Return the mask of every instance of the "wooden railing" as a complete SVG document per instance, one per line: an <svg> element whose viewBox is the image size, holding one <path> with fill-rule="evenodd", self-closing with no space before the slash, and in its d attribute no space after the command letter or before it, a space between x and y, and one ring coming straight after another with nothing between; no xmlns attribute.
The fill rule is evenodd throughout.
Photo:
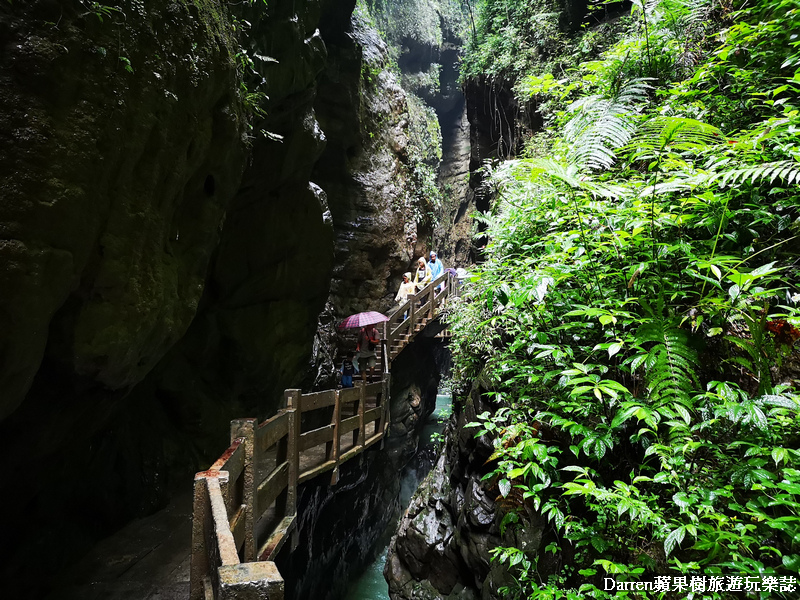
<svg viewBox="0 0 800 600"><path fill-rule="evenodd" d="M191 569L191 600L237 600L244 597L266 600L284 600L284 583L273 560L288 538L294 548L297 543L296 515L299 484L330 471L332 486L338 482L340 465L384 438L389 424L389 372L392 360L429 322L438 316L447 297L458 295L458 279L445 272L419 292L408 299L383 326L382 347L382 380L372 384L357 383L357 387L304 394L295 389L285 391L285 405L276 415L260 424L256 419L238 419L231 422L231 445L209 469L195 475Z"/></svg>
<svg viewBox="0 0 800 600"><path fill-rule="evenodd" d="M254 419L238 419L231 422L231 445L209 469L195 475L191 570L191 600L227 600L246 596L274 600L283 600L283 579L272 561L291 534L292 546L296 545L297 488L299 484L328 471L332 471L331 484L338 483L340 465L384 438L389 422L389 375L385 374L382 381L353 388L304 394L299 390L286 390L285 405L275 416L260 424Z"/></svg>
<svg viewBox="0 0 800 600"><path fill-rule="evenodd" d="M388 321L383 323L383 342L382 346L384 370L388 370L391 362L404 347L413 340L416 334L420 331L432 320L437 317L447 298L459 295L459 279L448 272L444 272L418 293L408 296L407 301L392 315Z"/></svg>

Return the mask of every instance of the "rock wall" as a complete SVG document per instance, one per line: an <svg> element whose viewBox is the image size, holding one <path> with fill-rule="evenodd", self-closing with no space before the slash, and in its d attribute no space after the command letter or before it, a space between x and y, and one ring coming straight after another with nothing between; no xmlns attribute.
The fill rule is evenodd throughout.
<svg viewBox="0 0 800 600"><path fill-rule="evenodd" d="M430 238L430 243L421 249L426 253L434 248L447 267L467 266L473 259L471 244L472 214L475 209L473 194L469 187L470 147L470 132L466 112L466 104L459 80L460 34L465 18L463 5L439 0L370 0L368 4L378 26L384 33L390 44L390 53L401 73L401 87L416 98L422 109L417 118L421 123L411 124L428 149L421 158L423 174L428 167L436 172L435 183L437 188L434 205L422 233Z"/></svg>
<svg viewBox="0 0 800 600"><path fill-rule="evenodd" d="M388 66L388 49L377 32L356 16L344 31L323 31L328 41L328 67L320 78L315 110L329 141L314 169L312 177L326 191L334 228L333 270L327 307L320 320L318 344L328 352L317 354L316 387L331 386L334 363L340 363L345 351L355 349L354 331L350 337L336 329L337 322L347 315L368 310L386 312L392 307L401 275L419 252L408 151L408 107L405 94ZM322 22L335 23L334 19L324 18Z"/></svg>
<svg viewBox="0 0 800 600"><path fill-rule="evenodd" d="M52 567L62 564L120 519L163 501L165 472L160 427L170 420L161 409L148 418L144 410L131 411L131 393L186 333L198 311L226 209L238 189L245 164L247 117L238 93L237 46L223 2L180 0L145 8L142 2L121 2L108 9L78 1L34 0L1 4L0 15L0 344L0 453L15 458L0 486L6 511L15 517L4 529L0 571L6 581L25 586L25 596L33 598Z"/></svg>
<svg viewBox="0 0 800 600"><path fill-rule="evenodd" d="M236 89L235 42L217 3L174 2L146 12L139 2L102 16L86 9L83 3L34 0L3 5L0 26L3 41L0 59L0 160L0 181L4 189L0 215L2 274L0 364L0 419L8 416L23 402L44 356L65 370L114 390L130 388L142 379L186 331L197 310L210 257L218 241L218 228L227 204L239 186L245 154L241 139L246 123Z"/></svg>
<svg viewBox="0 0 800 600"><path fill-rule="evenodd" d="M466 102L462 98L451 110L441 117L443 148L443 159L439 171L438 182L442 191L442 205L437 215L438 221L433 231L432 244L440 254L447 268L467 267L476 261L472 238L474 223L472 216L476 209L474 192L470 185L470 161L471 157L470 126L467 116Z"/></svg>
<svg viewBox="0 0 800 600"><path fill-rule="evenodd" d="M545 524L531 514L527 515L537 526L519 532L501 531L500 524L503 512L497 503L501 497L494 481L482 481L483 476L491 470L490 459L493 449L485 437L474 438L474 429L464 429L465 424L476 420L476 415L493 407L482 400L476 389L463 397L453 397L454 414L446 432L446 445L436 465L420 486L403 516L397 531L390 544L384 574L389 584L390 599L395 600L487 600L504 597L498 589L510 583L510 575L501 567L491 563L491 549L510 544L534 554L539 549ZM527 505L501 508L527 510Z"/></svg>
<svg viewBox="0 0 800 600"><path fill-rule="evenodd" d="M231 4L216 0L171 0L154 6L135 0L95 3L82 0L18 0L0 3L0 390L0 453L17 457L0 487L7 510L18 518L4 529L0 574L25 588L25 597L36 597L51 573L130 518L163 507L173 488L187 489L193 472L206 467L226 447L230 418L271 415L286 388L329 384L336 350L335 323L351 311L389 307L400 275L427 240L417 235L407 174L407 110L402 92L385 69L385 53L375 32L350 24L355 1L307 0Z"/></svg>

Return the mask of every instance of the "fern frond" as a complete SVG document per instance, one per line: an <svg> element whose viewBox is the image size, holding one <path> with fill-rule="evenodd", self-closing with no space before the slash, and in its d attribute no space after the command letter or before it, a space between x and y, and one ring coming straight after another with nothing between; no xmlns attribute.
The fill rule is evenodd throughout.
<svg viewBox="0 0 800 600"><path fill-rule="evenodd" d="M740 166L736 168L722 169L729 161L715 163L709 168L709 172L698 179L699 185L711 185L716 184L722 187L737 185L748 180L751 184L757 181L768 181L770 184L780 179L789 185L800 183L800 166L796 161L784 160L752 165Z"/></svg>
<svg viewBox="0 0 800 600"><path fill-rule="evenodd" d="M703 150L719 143L725 139L721 131L717 128L694 119L675 117L656 117L648 120L639 127L632 139L625 149L631 152L631 160L639 159L667 149L678 152Z"/></svg>
<svg viewBox="0 0 800 600"><path fill-rule="evenodd" d="M689 336L687 332L676 327L666 319L655 314L653 319L642 324L636 332L636 340L638 345L653 344L644 359L645 375L651 401L655 404L676 403L691 406L690 395L696 387L698 362L697 354L689 344Z"/></svg>
<svg viewBox="0 0 800 600"><path fill-rule="evenodd" d="M686 37L692 29L701 28L707 24L712 6L712 0L669 0L661 2L654 12L657 20L666 22L673 34L678 37Z"/></svg>
<svg viewBox="0 0 800 600"><path fill-rule="evenodd" d="M615 150L624 146L629 142L635 129L636 104L644 101L650 88L645 79L636 79L621 87L614 97L589 96L578 100L567 108L574 115L565 126L564 139L570 146L569 161L588 169L608 168L616 161Z"/></svg>
<svg viewBox="0 0 800 600"><path fill-rule="evenodd" d="M590 175L581 172L577 164L573 163L564 163L551 159L517 159L519 160L506 161L498 167L493 176L502 180L507 186L509 181L513 181L520 185L527 186L532 190L541 192L542 188L553 191L562 191L566 188L575 191L583 191L600 198L622 198L630 194L629 190L621 185L597 181Z"/></svg>

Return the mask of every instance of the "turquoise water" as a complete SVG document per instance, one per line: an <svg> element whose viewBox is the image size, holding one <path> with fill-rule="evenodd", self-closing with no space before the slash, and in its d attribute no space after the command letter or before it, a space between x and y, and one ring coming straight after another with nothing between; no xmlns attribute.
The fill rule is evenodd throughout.
<svg viewBox="0 0 800 600"><path fill-rule="evenodd" d="M388 585L383 576L383 570L388 550L388 546L386 546L377 558L348 590L345 600L389 600L388 589Z"/></svg>
<svg viewBox="0 0 800 600"><path fill-rule="evenodd" d="M349 588L345 596L345 600L389 600L388 585L383 576L383 570L388 549L388 535L387 542L376 559L369 565L367 569ZM435 409L424 426L420 434L419 452L429 450L433 444L431 436L442 431L444 425L452 410L452 399L450 395L437 395ZM421 473L410 468L411 473L401 483L401 499L403 510L409 504L411 497L421 481ZM392 530L397 525L393 523Z"/></svg>

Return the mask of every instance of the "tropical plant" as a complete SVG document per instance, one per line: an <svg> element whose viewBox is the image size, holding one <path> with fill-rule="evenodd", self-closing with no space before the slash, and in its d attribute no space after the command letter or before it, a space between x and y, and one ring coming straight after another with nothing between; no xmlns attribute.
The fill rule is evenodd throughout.
<svg viewBox="0 0 800 600"><path fill-rule="evenodd" d="M453 316L455 381L476 381L495 410L482 413L472 427L495 446L484 480L496 493L504 527L527 527L532 513L550 522L539 553L503 546L492 553L516 578L505 592L518 598L603 597L599 579L607 572L635 577L668 573L753 574L777 578L795 575L800 565L800 402L793 374L800 358L796 343L800 336L800 276L794 249L800 215L800 165L797 161L799 59L783 34L768 38L759 29L790 28L797 18L797 2L781 2L782 13L765 0L735 14L714 14L708 3L653 2L639 6L640 36L623 38L602 60L574 73L577 89L568 80L538 94L584 89L584 94L559 116L550 159L515 159L486 171L498 196L492 213L481 217L490 240L486 259ZM691 69L665 71L653 66L667 41L675 57L688 47L697 50ZM731 63L732 43L745 41L764 58L761 65ZM695 16L714 15L722 32L716 47ZM733 102L746 102L755 109L732 118ZM652 66L619 59L636 49ZM790 590L777 586L769 597L791 597ZM721 598L726 594L710 590L694 597ZM748 80L732 82L746 68ZM543 551L554 557L539 563ZM710 87L712 71L719 85Z"/></svg>

